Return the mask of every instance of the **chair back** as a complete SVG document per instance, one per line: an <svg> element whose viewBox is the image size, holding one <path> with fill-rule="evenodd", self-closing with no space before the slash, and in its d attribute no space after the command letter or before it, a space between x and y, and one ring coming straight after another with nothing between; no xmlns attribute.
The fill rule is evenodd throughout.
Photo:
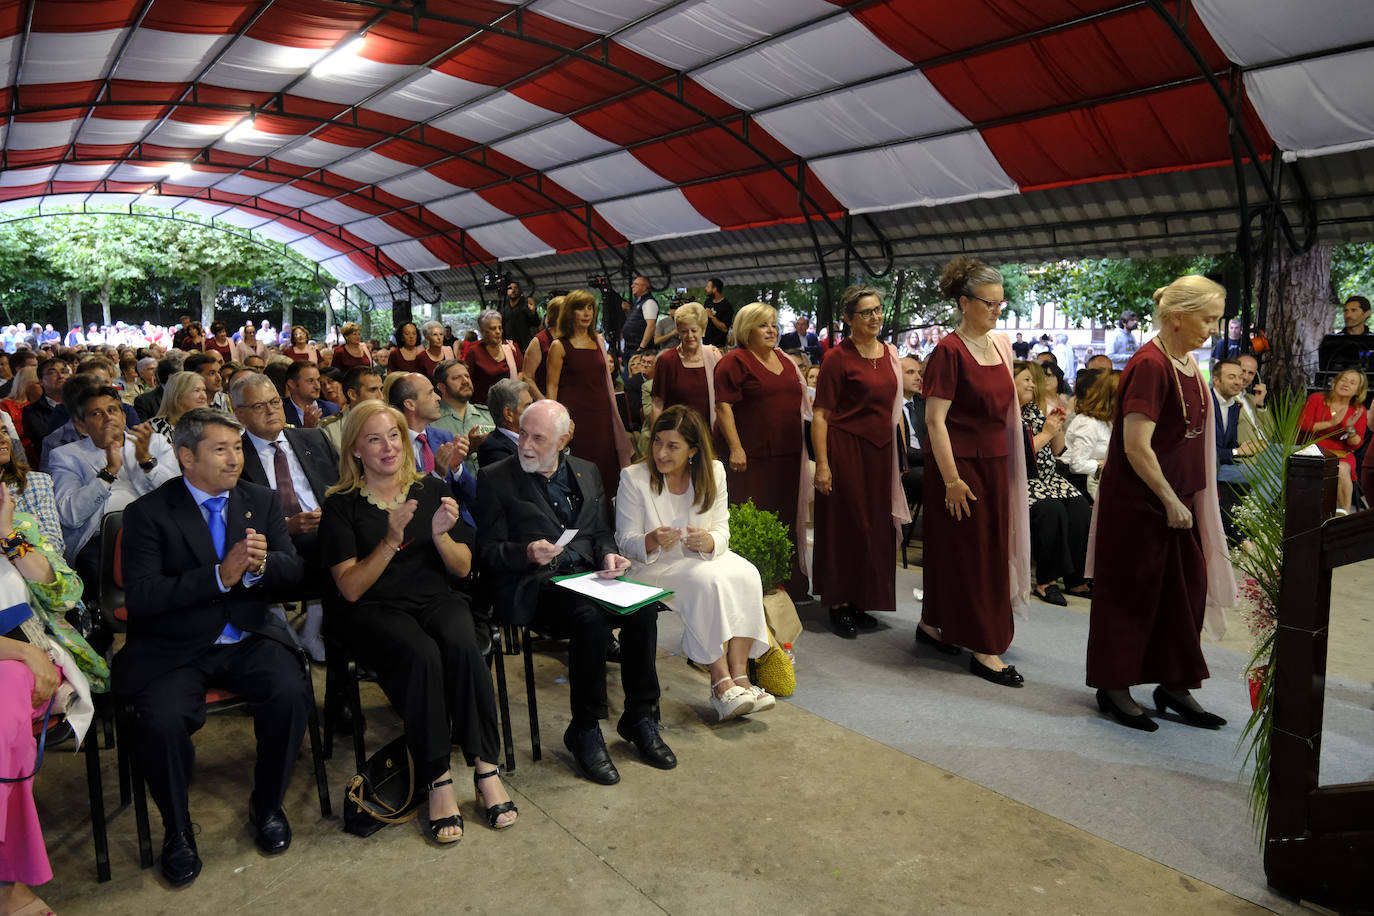
<svg viewBox="0 0 1374 916"><path fill-rule="evenodd" d="M127 618L122 572L122 528L123 510L107 512L102 519L100 529L100 552L98 594L99 612L104 623L111 632L124 632Z"/></svg>

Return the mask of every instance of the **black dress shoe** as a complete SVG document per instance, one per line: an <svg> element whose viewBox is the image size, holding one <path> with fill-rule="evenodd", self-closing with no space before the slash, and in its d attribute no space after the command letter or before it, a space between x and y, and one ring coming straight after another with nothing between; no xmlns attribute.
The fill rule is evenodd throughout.
<svg viewBox="0 0 1374 916"><path fill-rule="evenodd" d="M635 746L643 760L650 765L660 769L668 770L676 767L678 762L674 754L660 737L658 725L652 718L645 717L632 724L621 722L617 725L617 733L625 740Z"/></svg>
<svg viewBox="0 0 1374 916"><path fill-rule="evenodd" d="M1161 686L1157 686L1153 694L1153 699L1159 714L1162 718L1171 707L1186 724L1201 728L1218 729L1227 724L1225 719L1200 708L1191 708L1172 695ZM1196 706L1195 699L1192 705Z"/></svg>
<svg viewBox="0 0 1374 916"><path fill-rule="evenodd" d="M285 852L290 847L292 836L290 825L282 809L278 808L260 814L254 805L250 803L249 812L249 821L255 832L255 841L260 850L266 854L273 855Z"/></svg>
<svg viewBox="0 0 1374 916"><path fill-rule="evenodd" d="M995 684L1008 687L1019 688L1023 686L1024 679L1012 665L996 670L979 662L975 656L970 657L970 671L976 675Z"/></svg>
<svg viewBox="0 0 1374 916"><path fill-rule="evenodd" d="M598 726L582 731L575 731L571 725L563 736L564 744L586 776L592 781L604 785L612 785L619 782L620 776L609 756L602 734Z"/></svg>
<svg viewBox="0 0 1374 916"><path fill-rule="evenodd" d="M351 705L341 700L338 704L337 709L333 714L333 727L336 734L341 735L352 735L356 723Z"/></svg>
<svg viewBox="0 0 1374 916"><path fill-rule="evenodd" d="M609 639L607 648L606 661L609 663L620 664L622 661L622 646L613 634Z"/></svg>
<svg viewBox="0 0 1374 916"><path fill-rule="evenodd" d="M856 609L851 610L852 617L857 628L864 629L873 629L879 627L879 622L877 618L865 611Z"/></svg>
<svg viewBox="0 0 1374 916"><path fill-rule="evenodd" d="M831 607L829 613L832 628L838 636L848 639L855 639L857 635L857 626L853 615L848 607L841 607L837 608Z"/></svg>
<svg viewBox="0 0 1374 916"><path fill-rule="evenodd" d="M201 873L202 863L198 853L192 830L188 828L180 831L168 832L165 836L161 855L160 870L167 881L174 887L181 887L189 884Z"/></svg>
<svg viewBox="0 0 1374 916"><path fill-rule="evenodd" d="M1045 603L1056 606L1067 607L1067 601L1056 583L1046 586L1043 593L1036 591L1034 593L1037 598Z"/></svg>
<svg viewBox="0 0 1374 916"><path fill-rule="evenodd" d="M1143 711L1137 714L1129 714L1115 703L1106 691L1099 689L1096 694L1097 703L1100 711L1104 714L1109 715L1119 723L1127 727L1147 732L1155 732L1159 726L1147 715Z"/></svg>
<svg viewBox="0 0 1374 916"><path fill-rule="evenodd" d="M918 625L916 630L915 641L933 648L940 653L953 656L959 655L961 650L958 646L943 641L931 635L924 629Z"/></svg>

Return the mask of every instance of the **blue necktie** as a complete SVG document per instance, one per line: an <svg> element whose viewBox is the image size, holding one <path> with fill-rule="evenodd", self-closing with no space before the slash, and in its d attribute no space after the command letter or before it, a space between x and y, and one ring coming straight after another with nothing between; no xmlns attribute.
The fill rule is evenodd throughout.
<svg viewBox="0 0 1374 916"><path fill-rule="evenodd" d="M222 560L225 552L227 531L223 512L228 498L225 496L207 498L202 505L207 513L207 520L216 556ZM236 642L242 639L243 632L231 622L226 622L220 638L228 642Z"/></svg>

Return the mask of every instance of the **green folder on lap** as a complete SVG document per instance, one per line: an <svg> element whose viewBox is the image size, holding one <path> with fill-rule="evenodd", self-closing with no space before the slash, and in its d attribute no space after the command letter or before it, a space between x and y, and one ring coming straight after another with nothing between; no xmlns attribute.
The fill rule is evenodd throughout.
<svg viewBox="0 0 1374 916"><path fill-rule="evenodd" d="M655 586L623 578L613 579L601 578L598 572L553 577L550 581L562 587L591 599L612 613L626 615L634 612L647 605L661 600L674 594L672 591L661 589Z"/></svg>

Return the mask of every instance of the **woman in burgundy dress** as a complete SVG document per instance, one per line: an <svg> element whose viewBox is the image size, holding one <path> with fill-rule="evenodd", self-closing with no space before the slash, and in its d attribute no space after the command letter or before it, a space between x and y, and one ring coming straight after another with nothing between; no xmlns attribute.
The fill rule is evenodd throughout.
<svg viewBox="0 0 1374 916"><path fill-rule="evenodd" d="M362 332L358 323L348 322L343 325L340 332L344 340L343 344L333 350L332 365L345 371L355 367L371 367L373 363L372 355L367 345L362 342ZM293 345L295 340L293 328Z"/></svg>
<svg viewBox="0 0 1374 916"><path fill-rule="evenodd" d="M942 338L928 357L922 381L930 448L924 481L924 599L916 641L955 656L961 646L971 649L970 672L1001 686L1022 687L1024 677L1000 658L1013 639L1013 612L1029 603L1029 519L1024 432L1011 373L1013 355L1005 335L992 333L1005 305L1001 273L976 259L960 255L946 265L939 284L944 295L955 301L963 317L955 332Z"/></svg>
<svg viewBox="0 0 1374 916"><path fill-rule="evenodd" d="M503 339L503 324L500 312L489 309L478 315L479 343L469 350L464 360L469 369L474 389L471 402L485 406L490 387L496 382L504 378L519 378L523 358L514 344ZM618 480L618 468L616 474Z"/></svg>
<svg viewBox="0 0 1374 916"><path fill-rule="evenodd" d="M588 290L574 290L565 295L554 340L548 352L547 398L561 402L566 407L575 425L569 449L573 455L595 464L600 472L605 492L613 499L618 491L621 469L629 465L632 457L627 433L615 404L604 341L595 330L596 300Z"/></svg>
<svg viewBox="0 0 1374 916"><path fill-rule="evenodd" d="M444 344L444 326L435 320L430 320L423 326L422 333L426 346L419 353L420 371L427 377L433 379L435 369L442 362L455 358L451 347Z"/></svg>
<svg viewBox="0 0 1374 916"><path fill-rule="evenodd" d="M1131 357L1119 380L1117 406L1106 460L1101 474L1090 548L1094 585L1087 652L1087 685L1096 688L1099 710L1126 726L1151 733L1159 727L1130 696L1131 686L1157 682L1153 697L1160 716L1171 707L1190 725L1217 729L1226 721L1202 709L1190 694L1209 675L1199 639L1209 605L1228 606L1236 592L1215 492L1215 425L1210 415L1211 400L1192 352L1207 340L1223 313L1225 290L1218 284L1200 276L1184 276L1154 293L1159 334Z"/></svg>
<svg viewBox="0 0 1374 916"><path fill-rule="evenodd" d="M1367 380L1364 373L1358 370L1345 370L1333 378L1328 392L1314 392L1305 403L1300 418L1300 429L1325 453L1338 457L1337 505L1339 514L1348 514L1351 508L1355 470L1355 454L1368 432L1368 411L1362 406L1367 393ZM1365 464L1373 460L1366 452Z"/></svg>
<svg viewBox="0 0 1374 916"><path fill-rule="evenodd" d="M901 484L895 438L903 405L896 348L877 339L883 321L880 293L869 286L850 286L841 296L841 309L851 335L825 356L816 386L811 435L816 464L815 544L812 577L816 593L828 606L833 629L843 638L855 638L857 627L874 628L878 622L867 611L896 611L894 550L899 526L910 520Z"/></svg>
<svg viewBox="0 0 1374 916"><path fill-rule="evenodd" d="M791 534L796 551L793 572L785 587L794 600L806 600L809 592L806 553L806 513L801 509L811 497L811 477L803 443L803 413L809 414L804 383L794 363L776 348L778 336L777 311L764 303L753 303L738 309L732 327L739 346L722 357L713 377L720 447L717 452L726 457L727 487L732 502L743 503L751 499L758 508L775 513Z"/></svg>
<svg viewBox="0 0 1374 916"><path fill-rule="evenodd" d="M204 352L216 352L220 354L224 363L226 364L234 361L234 342L228 335L226 325L221 321L215 321L210 325L211 337L205 341Z"/></svg>
<svg viewBox="0 0 1374 916"><path fill-rule="evenodd" d="M658 357L654 368L652 393L653 417L646 418L645 427L651 426L654 418L668 407L681 404L698 412L711 430L715 425L714 370L721 357L716 347L702 345L702 340L707 324L707 312L699 303L687 303L677 309L674 316L679 344L661 353Z"/></svg>
<svg viewBox="0 0 1374 916"><path fill-rule="evenodd" d="M556 296L546 304L544 326L534 335L524 353L521 378L533 387L532 396L534 400L543 399L547 386L547 354L553 340L553 331L558 325L559 316L565 296Z"/></svg>
<svg viewBox="0 0 1374 916"><path fill-rule="evenodd" d="M310 343L308 331L302 326L297 325L292 327L290 331L289 344L281 350L283 355L296 362L309 362L313 364L319 364L319 354L317 348Z"/></svg>
<svg viewBox="0 0 1374 916"><path fill-rule="evenodd" d="M402 324L395 332L396 345L389 353L387 363L387 372L424 372L420 359L419 330L414 323L409 321Z"/></svg>

